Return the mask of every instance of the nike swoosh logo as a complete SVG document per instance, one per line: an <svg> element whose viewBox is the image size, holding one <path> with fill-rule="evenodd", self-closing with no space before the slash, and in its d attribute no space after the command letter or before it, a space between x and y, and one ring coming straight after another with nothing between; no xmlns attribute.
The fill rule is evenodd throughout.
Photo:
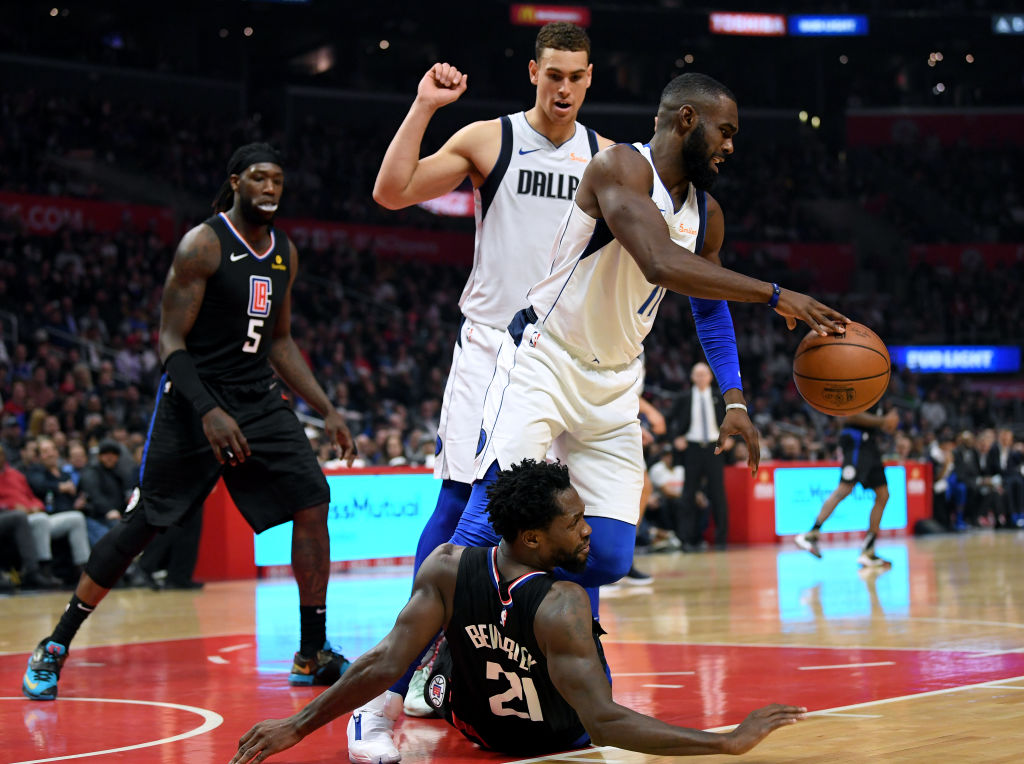
<svg viewBox="0 0 1024 764"><path fill-rule="evenodd" d="M521 147L519 150L519 154L521 155L525 155L540 150L539 148L535 149L527 150L523 150Z"/></svg>
<svg viewBox="0 0 1024 764"><path fill-rule="evenodd" d="M319 608L316 610L316 614L322 614L326 613L326 608Z"/></svg>
<svg viewBox="0 0 1024 764"><path fill-rule="evenodd" d="M230 261L234 262L238 261L247 257L248 253L244 253L238 254L233 253L229 256Z"/></svg>
<svg viewBox="0 0 1024 764"><path fill-rule="evenodd" d="M39 684L39 682L36 682L25 679L24 682L26 687L31 690L35 690Z"/></svg>

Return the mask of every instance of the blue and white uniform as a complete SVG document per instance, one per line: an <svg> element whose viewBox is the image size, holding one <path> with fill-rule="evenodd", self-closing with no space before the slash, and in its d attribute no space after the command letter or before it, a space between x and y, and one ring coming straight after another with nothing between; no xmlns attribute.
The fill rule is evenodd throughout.
<svg viewBox="0 0 1024 764"><path fill-rule="evenodd" d="M468 484L474 480L474 459L479 439L484 395L493 374L496 356L510 319L528 304L527 295L530 288L548 274L551 244L589 161L598 148L597 135L577 122L574 136L557 146L530 126L523 112L501 117L502 138L499 159L481 187L474 192L476 225L474 264L459 302L463 317L445 390L439 424L435 476Z"/></svg>
<svg viewBox="0 0 1024 764"><path fill-rule="evenodd" d="M550 273L529 291L530 307L517 314L503 340L494 376L487 392L476 477L483 478L495 461L502 470L524 458L543 459L549 445L569 469L573 484L585 503L587 517L602 517L637 524L644 469L638 409L643 382L642 345L653 324L666 288L649 283L635 260L613 236L604 220L592 218L573 203L564 219L552 253ZM635 143L634 148L651 164L654 178L650 195L663 215L673 242L693 253L702 250L706 221L706 195L692 186L679 210L654 168L649 146Z"/></svg>

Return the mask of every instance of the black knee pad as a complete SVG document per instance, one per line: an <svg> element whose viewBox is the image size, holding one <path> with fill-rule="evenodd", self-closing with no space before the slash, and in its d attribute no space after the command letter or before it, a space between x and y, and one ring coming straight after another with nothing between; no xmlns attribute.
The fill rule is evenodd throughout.
<svg viewBox="0 0 1024 764"><path fill-rule="evenodd" d="M93 581L104 588L111 589L121 577L134 559L150 542L158 532L158 528L147 523L144 512L139 506L125 515L111 530L106 533L94 547L84 570Z"/></svg>

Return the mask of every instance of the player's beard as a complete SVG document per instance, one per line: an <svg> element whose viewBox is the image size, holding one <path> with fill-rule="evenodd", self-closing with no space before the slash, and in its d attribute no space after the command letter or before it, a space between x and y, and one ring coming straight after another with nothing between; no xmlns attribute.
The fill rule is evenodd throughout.
<svg viewBox="0 0 1024 764"><path fill-rule="evenodd" d="M704 127L701 122L684 140L682 151L682 156L684 171L688 179L697 189L708 190L712 187L716 179L717 175L711 166L712 153L709 148Z"/></svg>
<svg viewBox="0 0 1024 764"><path fill-rule="evenodd" d="M240 198L239 210L244 220L249 223L256 226L272 225L276 211L267 218L266 214L259 210L255 203L251 199Z"/></svg>
<svg viewBox="0 0 1024 764"><path fill-rule="evenodd" d="M570 554L566 554L562 560L558 561L557 566L571 573L578 574L584 572L587 566L588 560L588 556L580 557L579 550L575 550Z"/></svg>

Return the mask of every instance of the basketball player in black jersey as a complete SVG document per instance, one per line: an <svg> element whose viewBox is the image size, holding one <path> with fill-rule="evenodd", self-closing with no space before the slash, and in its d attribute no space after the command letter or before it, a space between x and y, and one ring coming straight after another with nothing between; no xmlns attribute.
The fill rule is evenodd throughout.
<svg viewBox="0 0 1024 764"><path fill-rule="evenodd" d="M891 567L891 562L878 556L875 551L875 543L889 494L879 440L882 433L894 433L899 423L899 415L894 409L883 414L880 404L874 413L863 412L843 419L839 442L843 455L843 462L838 485L823 504L811 530L794 537L795 544L820 559L822 555L819 545L821 528L842 501L850 495L858 482L866 489L874 492L875 498L869 517L869 528L865 536L857 562L862 568L879 570Z"/></svg>
<svg viewBox="0 0 1024 764"><path fill-rule="evenodd" d="M258 762L291 746L333 719L356 708L348 725L358 730L348 752L351 761L392 764L402 757L393 743L392 728L401 711L401 698L391 691L380 695L443 626L450 655L437 660L424 695L464 736L488 749L519 755L541 755L593 743L659 755L738 754L749 750L773 730L801 719L806 708L774 704L754 711L731 733L715 733L673 726L615 703L593 628L589 598L579 584L551 577L554 567L583 568L589 549L590 528L584 517L584 506L563 465L525 460L500 473L490 490L489 518L503 538L497 547L464 547L444 543L427 558L415 577L412 596L388 636L357 660L339 681L300 711L286 719L262 721L243 735L231 764Z"/></svg>
<svg viewBox="0 0 1024 764"><path fill-rule="evenodd" d="M326 642L326 593L329 571L328 488L303 429L284 398L274 372L323 416L326 433L350 463L355 451L346 425L312 374L290 334L291 290L298 266L297 250L284 233L271 225L282 194L284 175L278 154L269 144L257 143L240 147L229 160L228 178L214 203L215 215L187 233L178 246L164 287L158 349L164 366L140 469L140 482L120 522L95 546L74 594L53 633L40 642L29 661L21 690L33 700L55 700L60 672L77 629L158 532L193 516L221 476L241 513L257 533L292 520L292 564L300 594L300 649L295 655L289 682L297 685L332 684L348 665Z"/></svg>

